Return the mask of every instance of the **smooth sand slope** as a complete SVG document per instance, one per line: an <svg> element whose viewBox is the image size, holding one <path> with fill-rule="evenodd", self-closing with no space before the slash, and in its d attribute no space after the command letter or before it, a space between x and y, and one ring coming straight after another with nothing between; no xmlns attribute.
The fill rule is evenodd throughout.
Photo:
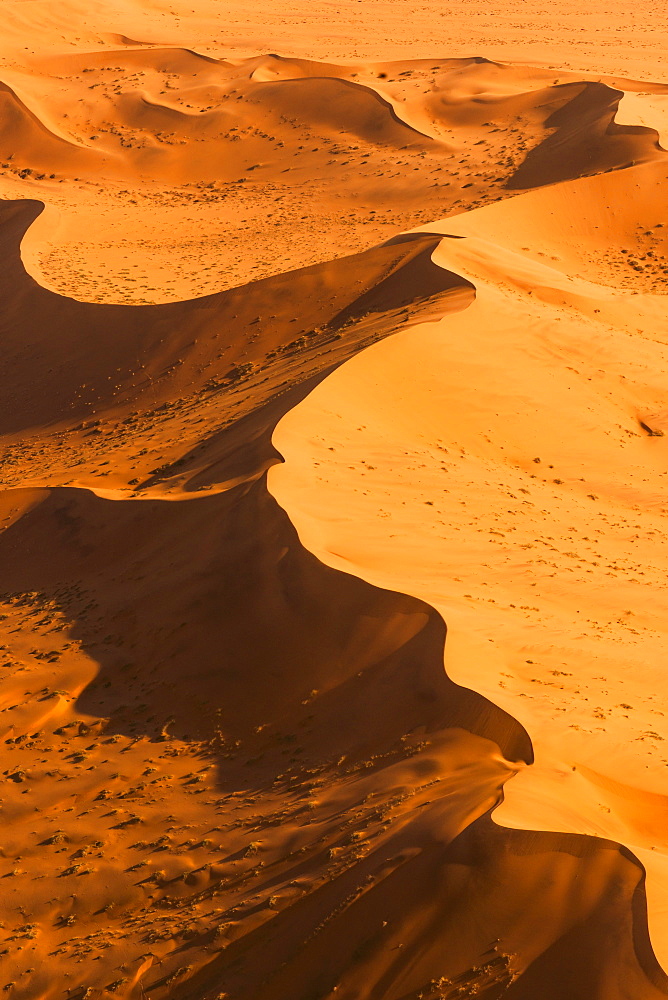
<svg viewBox="0 0 668 1000"><path fill-rule="evenodd" d="M640 54L641 24L631 22L613 56L610 29L590 18L580 67L551 13L503 8L493 45L470 12L451 5L436 46L433 7L419 10L401 47L389 37L399 22L391 4L325 11L332 38L314 36L311 11L212 6L11 4L0 52L0 401L0 743L5 781L0 804L0 982L10 1000L326 1000L501 1000L657 1000L668 993L668 881L665 648L668 213L664 75L652 57L662 25Z"/></svg>

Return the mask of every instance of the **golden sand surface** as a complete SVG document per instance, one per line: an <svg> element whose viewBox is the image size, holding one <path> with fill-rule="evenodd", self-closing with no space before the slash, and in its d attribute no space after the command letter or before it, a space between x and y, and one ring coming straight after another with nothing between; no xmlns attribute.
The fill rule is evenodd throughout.
<svg viewBox="0 0 668 1000"><path fill-rule="evenodd" d="M0 755L0 984L9 1000L652 1000L668 995L668 493L668 14L657 4L424 3L344 0L319 5L129 0L112 4L25 0L0 7Z"/></svg>

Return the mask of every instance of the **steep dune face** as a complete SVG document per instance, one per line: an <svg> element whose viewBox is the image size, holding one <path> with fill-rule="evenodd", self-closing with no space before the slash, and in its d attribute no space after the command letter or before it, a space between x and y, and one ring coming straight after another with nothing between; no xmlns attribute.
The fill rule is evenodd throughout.
<svg viewBox="0 0 668 1000"><path fill-rule="evenodd" d="M361 348L401 326L466 306L474 293L469 282L431 263L430 254L440 239L431 235L409 237L355 256L192 301L146 307L98 306L63 297L39 286L24 270L19 255L19 239L40 208L34 203L8 203L3 210L6 269L2 280L5 365L1 376L4 405L0 417L5 449L2 466L6 486L31 483L125 489L139 496L152 489L203 489L258 475L277 458L269 439L276 419L326 373Z"/></svg>
<svg viewBox="0 0 668 1000"><path fill-rule="evenodd" d="M13 168L20 177L26 173L42 173L42 180L46 173L58 168L69 167L74 159L83 166L94 168L96 157L84 149L77 149L75 144L54 133L34 114L26 106L8 85L0 84L0 112L2 124L0 130L0 157L5 160L11 160ZM5 169L10 168L7 162Z"/></svg>
<svg viewBox="0 0 668 1000"><path fill-rule="evenodd" d="M0 921L3 986L10 1000L141 1000L449 1000L461 996L532 1000L658 1000L668 994L668 801L665 791L665 594L666 278L668 274L664 84L623 80L608 59L585 74L476 57L392 60L369 46L366 26L341 59L307 44L299 27L285 58L247 29L252 43L222 44L232 29L207 0L194 11L134 4L48 7L38 1L14 7L0 51L0 244L0 743L3 759ZM452 15L424 8L417 22ZM379 26L397 17L378 5Z"/></svg>
<svg viewBox="0 0 668 1000"><path fill-rule="evenodd" d="M614 120L623 92L617 92L602 84L591 83L582 87L580 93L545 121L545 127L555 129L554 133L529 154L512 179L510 186L514 188L527 188L568 179L573 176L594 173L654 158L659 148L657 131L653 128L616 124Z"/></svg>

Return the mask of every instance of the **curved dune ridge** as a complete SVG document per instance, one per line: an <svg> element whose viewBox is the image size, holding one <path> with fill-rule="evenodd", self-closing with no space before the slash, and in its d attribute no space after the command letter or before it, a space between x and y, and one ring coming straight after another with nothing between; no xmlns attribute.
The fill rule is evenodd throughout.
<svg viewBox="0 0 668 1000"><path fill-rule="evenodd" d="M478 57L343 65L269 55L241 59L213 58L186 48L153 46L33 56L29 70L0 66L2 117L0 124L0 193L9 198L25 197L25 188L53 208L23 253L32 273L54 290L87 301L145 304L188 298L359 250L448 213L471 210L520 190L662 157L657 131L645 125L619 124L619 100L648 101L651 115L668 93L666 85L629 83L603 74L586 81L571 72L506 65ZM188 230L187 241L173 235Z"/></svg>
<svg viewBox="0 0 668 1000"><path fill-rule="evenodd" d="M668 229L664 85L468 57L347 63L193 48L160 9L82 12L77 46L52 41L72 34L61 11L23 4L2 51L0 149L0 401L0 738L5 760L0 850L2 982L10 1000L139 1000L451 1000L455 997L538 1000L657 1000L668 995L668 871L665 692L665 476ZM12 46L31 23L38 51L18 59Z"/></svg>

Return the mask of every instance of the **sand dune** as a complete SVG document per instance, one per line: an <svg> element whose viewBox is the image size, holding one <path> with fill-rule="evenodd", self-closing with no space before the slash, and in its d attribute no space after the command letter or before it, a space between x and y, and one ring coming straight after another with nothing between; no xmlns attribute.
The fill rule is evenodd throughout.
<svg viewBox="0 0 668 1000"><path fill-rule="evenodd" d="M614 122L625 85L634 100L640 85L602 78L585 82L570 73L504 65L478 58L348 65L266 56L231 61L162 46L77 54L45 55L30 74L0 69L23 113L21 128L12 120L5 134L0 192L11 199L31 194L58 210L30 238L24 254L34 276L54 290L85 300L142 304L192 297L363 249L421 223L508 197L513 191L661 157L656 130ZM659 102L665 85L644 85ZM175 269L175 251L183 258ZM330 234L326 247L319 234Z"/></svg>
<svg viewBox="0 0 668 1000"><path fill-rule="evenodd" d="M646 125L654 129L658 132L661 145L664 150L668 147L668 103L665 93L653 94L644 94L626 93L618 109L615 120L618 124L631 125Z"/></svg>
<svg viewBox="0 0 668 1000"><path fill-rule="evenodd" d="M424 6L407 18L395 5L278 8L172 4L47 4L10 3L0 50L0 342L0 734L5 782L0 804L0 983L11 1000L141 1000L453 1000L655 1000L668 994L668 883L665 630L668 226L663 26L648 39L632 18L621 38L580 8Z"/></svg>
<svg viewBox="0 0 668 1000"><path fill-rule="evenodd" d="M664 870L664 742L661 583L660 557L663 453L651 440L667 402L655 375L665 364L665 296L665 239L659 237L648 261L651 291L618 292L617 274L666 171L650 165L518 198L429 228L461 237L442 241L433 258L476 285L476 302L461 314L374 348L331 378L281 422L273 440L288 462L271 474L272 490L290 511L307 546L336 567L359 573L376 585L402 588L435 604L452 628L446 664L455 679L470 682L474 657L476 687L504 707L525 698L512 712L530 732L538 761L515 781L498 818L515 826L593 833L657 852L644 859L651 887L655 855L660 878ZM668 957L665 897L658 893L649 912L653 944L665 963ZM588 275L580 234L609 248L626 243L616 262L598 260ZM625 691L639 669L651 680L645 697ZM622 194L637 187L642 194L615 211ZM655 202L652 220L659 235L663 216ZM635 806L620 781L637 789ZM405 373L407 357L419 359L417 368ZM317 440L303 434L308 426L320 429ZM577 245L580 276L573 275ZM336 441L334 455L322 445Z"/></svg>

